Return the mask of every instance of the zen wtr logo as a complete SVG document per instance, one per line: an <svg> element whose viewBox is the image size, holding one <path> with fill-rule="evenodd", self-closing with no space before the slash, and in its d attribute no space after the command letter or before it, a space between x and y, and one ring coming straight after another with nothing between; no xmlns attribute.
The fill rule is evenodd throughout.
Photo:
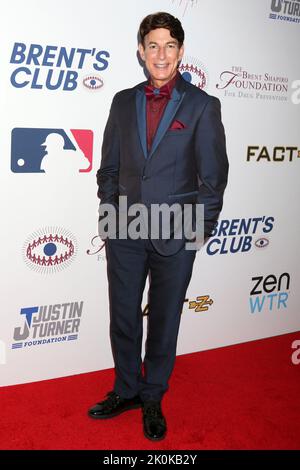
<svg viewBox="0 0 300 470"><path fill-rule="evenodd" d="M61 174L76 174L83 172L90 172L92 168L93 150L93 134L92 130L66 129L28 128L14 128L12 132L11 149L11 170L16 173L44 173L56 175Z"/></svg>
<svg viewBox="0 0 300 470"><path fill-rule="evenodd" d="M252 280L254 285L251 291L249 300L251 313L259 313L263 311L269 311L285 309L287 308L287 304L289 293L290 281L290 277L289 273L285 272L278 277L272 274L265 276L267 277L259 276L253 277Z"/></svg>

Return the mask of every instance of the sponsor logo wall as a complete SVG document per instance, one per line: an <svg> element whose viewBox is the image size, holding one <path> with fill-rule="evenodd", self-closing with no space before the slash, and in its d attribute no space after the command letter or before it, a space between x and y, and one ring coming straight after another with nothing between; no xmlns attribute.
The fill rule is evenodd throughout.
<svg viewBox="0 0 300 470"><path fill-rule="evenodd" d="M197 255L193 275L182 310L178 354L204 350L300 330L299 299L300 268L299 259L300 225L298 219L299 181L300 63L297 59L300 36L300 1L262 0L232 0L213 2L206 0L130 0L126 2L90 1L88 10L79 0L45 0L38 9L35 0L4 2L0 22L2 41L0 56L0 92L1 106L0 173L2 229L1 282L3 305L0 321L0 385L10 385L93 371L113 366L109 337L109 318L105 252L104 245L97 233L98 211L96 172L100 163L102 137L113 95L121 89L130 87L146 79L137 58L136 32L141 19L150 12L169 11L181 20L186 33L186 49L179 69L185 79L221 101L230 168L223 209L213 235ZM142 305L145 325L147 321L147 282ZM161 302L169 302L167 292Z"/></svg>

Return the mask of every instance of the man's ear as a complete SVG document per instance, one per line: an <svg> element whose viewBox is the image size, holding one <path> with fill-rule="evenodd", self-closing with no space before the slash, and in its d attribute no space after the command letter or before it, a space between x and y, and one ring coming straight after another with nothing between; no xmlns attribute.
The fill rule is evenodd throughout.
<svg viewBox="0 0 300 470"><path fill-rule="evenodd" d="M138 48L140 56L143 61L145 61L145 54L144 45L143 47L142 43L139 43Z"/></svg>
<svg viewBox="0 0 300 470"><path fill-rule="evenodd" d="M179 60L180 62L184 54L184 45L182 45L179 50Z"/></svg>

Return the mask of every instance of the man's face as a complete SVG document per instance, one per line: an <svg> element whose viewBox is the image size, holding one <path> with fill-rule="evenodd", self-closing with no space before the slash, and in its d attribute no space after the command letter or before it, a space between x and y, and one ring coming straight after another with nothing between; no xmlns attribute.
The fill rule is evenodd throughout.
<svg viewBox="0 0 300 470"><path fill-rule="evenodd" d="M178 41L174 38L172 38L168 29L162 28L158 28L150 31L144 38L144 46L139 43L139 53L150 75L152 82L155 87L161 87L175 76L177 69L178 63L182 58L184 50L182 45L179 49Z"/></svg>

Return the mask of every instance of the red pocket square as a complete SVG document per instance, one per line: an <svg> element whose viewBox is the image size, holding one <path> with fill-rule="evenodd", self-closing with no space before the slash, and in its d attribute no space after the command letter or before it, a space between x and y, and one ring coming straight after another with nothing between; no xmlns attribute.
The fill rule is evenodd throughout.
<svg viewBox="0 0 300 470"><path fill-rule="evenodd" d="M178 130L185 129L187 126L185 124L178 120L175 120L170 127L169 130Z"/></svg>

